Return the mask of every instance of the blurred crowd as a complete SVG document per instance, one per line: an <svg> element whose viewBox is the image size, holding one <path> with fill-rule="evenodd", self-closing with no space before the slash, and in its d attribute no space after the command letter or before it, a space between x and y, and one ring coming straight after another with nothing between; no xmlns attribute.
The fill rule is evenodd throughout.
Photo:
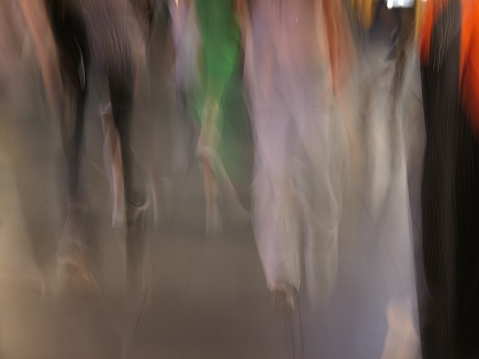
<svg viewBox="0 0 479 359"><path fill-rule="evenodd" d="M86 108L92 86L99 86L100 98L94 99L103 133L105 162L109 165L112 194L112 227L126 229L127 295L133 304L143 299L149 285L145 275L149 254L146 241L148 207L161 207L150 172L132 146L133 107L151 107L147 100L152 81L168 81L151 75L155 31L163 33L173 53L164 52L165 62L173 74L175 111L170 153L173 165L187 166L185 127L192 126L197 142L196 157L201 158L205 200L205 228L208 236L221 234L225 215L238 226L251 222L273 307L285 319L294 314L300 287L304 281L312 307L327 306L338 274L338 234L346 193L365 190L368 141L363 131L368 120L368 94L374 81L367 70L367 48L371 46L370 29L378 18L390 26L391 46L386 60L394 63L384 120L389 124L390 174L399 172L404 163L401 120L408 104L401 103L407 61L419 61L426 139L420 196L420 234L415 238L419 332L423 358L476 358L479 354L479 187L475 181L479 174L478 109L479 84L476 0L419 0L407 3L403 1L344 0L0 0L0 104L14 101L15 66L29 62L39 70L42 86L36 90L46 101L49 115L57 125L67 170L64 180L67 191L65 222L55 250L56 289L45 283L44 293L66 286L87 297L102 291L88 262L89 244L82 230L85 207L82 165ZM247 209L236 187L237 177L246 171L248 150L237 139L251 130L253 158L250 205ZM247 110L241 122L231 120L240 107ZM156 157L156 137L147 156Z"/></svg>

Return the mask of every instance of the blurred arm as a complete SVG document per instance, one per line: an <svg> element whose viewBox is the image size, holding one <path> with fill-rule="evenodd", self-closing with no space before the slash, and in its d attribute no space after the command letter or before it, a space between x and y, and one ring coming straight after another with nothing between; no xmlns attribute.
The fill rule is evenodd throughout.
<svg viewBox="0 0 479 359"><path fill-rule="evenodd" d="M60 67L60 62L52 31L45 7L44 0L17 0L29 32L33 40L36 54L50 105L55 112L59 109L57 107L59 98L63 93L63 88Z"/></svg>
<svg viewBox="0 0 479 359"><path fill-rule="evenodd" d="M353 38L347 12L341 0L315 0L315 5L317 17L317 26L322 26L321 30L323 39L325 42L322 47L326 56L326 60L330 67L334 91L337 92L349 79L356 61L356 57Z"/></svg>

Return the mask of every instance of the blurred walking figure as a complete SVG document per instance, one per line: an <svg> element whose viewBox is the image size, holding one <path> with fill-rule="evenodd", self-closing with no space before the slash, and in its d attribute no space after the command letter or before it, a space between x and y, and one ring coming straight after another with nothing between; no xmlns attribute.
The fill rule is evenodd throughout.
<svg viewBox="0 0 479 359"><path fill-rule="evenodd" d="M217 233L221 231L222 223L219 207L219 200L220 194L224 194L234 216L247 217L239 201L237 193L224 166L225 156L228 152L227 148L231 145L232 138L226 138L228 123L231 119L227 114L228 107L226 103L231 88L234 84L234 80L238 79L241 54L241 37L240 26L235 11L235 0L195 0L193 4L198 23L201 39L199 88L193 93L192 102L195 109L200 135L198 149L203 159L204 187L206 198L206 227L207 233ZM226 161L233 162L238 160L230 156Z"/></svg>
<svg viewBox="0 0 479 359"><path fill-rule="evenodd" d="M325 304L330 297L338 266L338 229L341 213L341 181L336 171L340 164L332 160L334 141L330 127L333 96L341 87L349 76L354 55L347 13L339 0L291 0L287 1L267 0L250 1L249 11L245 14L246 69L255 141L255 166L253 191L254 207L254 231L265 273L268 287L272 294L273 306L284 314L290 314L294 308L294 296L300 290L302 253L305 261L307 287L312 305Z"/></svg>
<svg viewBox="0 0 479 359"><path fill-rule="evenodd" d="M426 139L421 200L422 204L422 237L419 260L416 267L418 272L418 301L422 358L479 358L479 240L479 189L478 185L479 171L479 74L478 70L479 56L479 8L476 0L428 0L422 19L420 47L421 73Z"/></svg>
<svg viewBox="0 0 479 359"><path fill-rule="evenodd" d="M141 273L144 260L147 197L144 188L143 177L133 154L130 141L135 72L133 67L130 31L135 25L130 4L120 0L32 0L19 0L35 38L37 53L45 82L53 105L62 115L63 141L68 170L68 214L58 250L59 263L68 283L85 295L98 291L98 286L89 266L89 253L86 239L82 233L82 221L85 213L85 209L80 182L81 166L81 152L83 136L85 102L89 85L90 70L94 68L99 76L107 82L113 120L119 135L119 145L121 149L127 230L127 285L130 292L134 293L142 286ZM46 21L41 15L40 9L47 12L57 46L66 95L63 99L60 95L61 82L55 68L55 56L47 57L54 45L35 34L39 20ZM41 26L48 33L49 28Z"/></svg>

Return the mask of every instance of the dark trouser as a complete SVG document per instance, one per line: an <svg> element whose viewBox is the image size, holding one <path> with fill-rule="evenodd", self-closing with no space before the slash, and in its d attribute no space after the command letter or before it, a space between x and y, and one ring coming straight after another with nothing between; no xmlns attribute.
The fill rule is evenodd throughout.
<svg viewBox="0 0 479 359"><path fill-rule="evenodd" d="M479 236L479 142L471 127L470 119L462 108L459 84L461 32L461 11L460 2L450 2L442 15L438 17L432 31L429 64L421 68L425 122L427 141L425 153L421 200L422 204L422 227L421 256L417 270L424 271L418 278L418 297L422 353L423 358L479 358Z"/></svg>
<svg viewBox="0 0 479 359"><path fill-rule="evenodd" d="M79 235L82 214L81 203L82 198L79 183L81 164L81 147L83 138L85 102L88 88L88 72L90 68L90 48L87 25L79 12L60 1L54 0L48 0L50 5L52 26L59 49L66 84L71 96L75 103L75 114L73 120L66 116L63 125L63 139L68 171L69 214L66 227L66 237L62 239L62 246L68 247L72 237L83 241ZM113 119L120 135L125 193L127 224L127 267L129 277L135 272L142 257L144 246L146 222L145 205L147 200L140 169L133 155L131 144L131 121L132 117L134 77L132 63L130 57L122 60L121 70L112 69L101 67L101 75L106 77L109 87ZM136 180L140 176L140 181Z"/></svg>

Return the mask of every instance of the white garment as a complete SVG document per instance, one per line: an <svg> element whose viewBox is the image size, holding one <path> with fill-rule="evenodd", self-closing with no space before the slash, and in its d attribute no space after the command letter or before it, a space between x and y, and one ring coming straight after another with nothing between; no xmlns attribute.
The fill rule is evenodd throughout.
<svg viewBox="0 0 479 359"><path fill-rule="evenodd" d="M173 142L172 159L172 171L178 171L186 168L189 161L188 145L193 129L188 120L189 110L188 112L187 95L188 91L197 85L199 77L197 57L198 46L200 45L200 38L199 31L190 0L168 0L172 23L172 34L174 42L175 58L175 92L173 93L174 113L171 126Z"/></svg>
<svg viewBox="0 0 479 359"><path fill-rule="evenodd" d="M191 1L179 0L170 0L169 5L172 21L172 30L175 49L175 68L177 85L182 91L186 90L193 85L199 75L198 68L198 50L201 42L198 25Z"/></svg>
<svg viewBox="0 0 479 359"><path fill-rule="evenodd" d="M254 183L254 231L269 288L277 282L285 282L299 290L301 279L301 251L304 250L307 286L311 302L314 306L328 300L337 274L338 258L338 229L341 209L340 188L336 185L341 182L335 175L331 149L334 141L330 127L332 98L327 89L328 76L322 63L315 27L313 2L306 0L274 1L258 1L251 11L252 48L245 49L253 52L247 73L253 77L248 79L251 103L252 117L256 145Z"/></svg>

